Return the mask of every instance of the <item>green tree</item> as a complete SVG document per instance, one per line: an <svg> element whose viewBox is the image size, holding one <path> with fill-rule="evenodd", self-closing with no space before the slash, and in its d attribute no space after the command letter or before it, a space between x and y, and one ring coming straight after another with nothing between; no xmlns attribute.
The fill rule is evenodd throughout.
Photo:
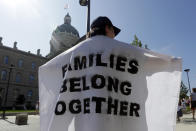
<svg viewBox="0 0 196 131"><path fill-rule="evenodd" d="M136 35L134 35L134 39L132 43L130 44L132 45L140 47L142 47L142 43L141 42Z"/></svg>
<svg viewBox="0 0 196 131"><path fill-rule="evenodd" d="M180 99L185 98L187 97L188 89L182 81L181 80L180 93Z"/></svg>
<svg viewBox="0 0 196 131"><path fill-rule="evenodd" d="M143 46L142 41L141 43L141 39L140 41L139 38L135 35L134 34L134 39L131 43L131 45L137 46L142 48ZM145 43L144 47L145 49L149 49L147 45Z"/></svg>

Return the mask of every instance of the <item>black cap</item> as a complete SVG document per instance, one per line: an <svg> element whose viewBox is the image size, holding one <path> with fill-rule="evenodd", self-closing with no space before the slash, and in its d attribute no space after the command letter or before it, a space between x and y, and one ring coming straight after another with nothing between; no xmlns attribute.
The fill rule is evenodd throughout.
<svg viewBox="0 0 196 131"><path fill-rule="evenodd" d="M108 18L104 16L101 16L97 18L92 22L91 27L92 28L90 29L103 27L107 25L109 26L112 26L114 30L115 36L118 35L118 34L121 30L112 24L112 23L109 18Z"/></svg>

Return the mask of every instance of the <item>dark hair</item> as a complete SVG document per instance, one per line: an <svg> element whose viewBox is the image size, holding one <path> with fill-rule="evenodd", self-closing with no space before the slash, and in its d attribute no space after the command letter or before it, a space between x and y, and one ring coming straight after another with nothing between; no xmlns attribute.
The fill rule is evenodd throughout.
<svg viewBox="0 0 196 131"><path fill-rule="evenodd" d="M90 29L92 30L87 33L87 38L88 38L98 35L104 35L105 36L106 35L105 28L106 27L98 27L100 28L96 28Z"/></svg>
<svg viewBox="0 0 196 131"><path fill-rule="evenodd" d="M196 88L192 88L193 92L196 92Z"/></svg>

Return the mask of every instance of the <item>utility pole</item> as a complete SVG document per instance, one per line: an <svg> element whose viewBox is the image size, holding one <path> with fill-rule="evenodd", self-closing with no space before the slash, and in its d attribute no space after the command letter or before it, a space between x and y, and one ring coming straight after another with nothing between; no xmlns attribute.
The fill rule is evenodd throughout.
<svg viewBox="0 0 196 131"><path fill-rule="evenodd" d="M15 66L11 64L11 66L9 68L9 72L7 86L5 92L5 97L3 105L3 110L2 119L6 119L5 115L7 102L8 91L9 87L11 74L12 70L14 67Z"/></svg>
<svg viewBox="0 0 196 131"><path fill-rule="evenodd" d="M90 30L90 0L79 0L80 5L83 6L87 6L87 34Z"/></svg>
<svg viewBox="0 0 196 131"><path fill-rule="evenodd" d="M189 73L190 69L186 69L184 70L187 74L187 76L189 88L190 94L191 96L191 91L189 78L188 71Z"/></svg>

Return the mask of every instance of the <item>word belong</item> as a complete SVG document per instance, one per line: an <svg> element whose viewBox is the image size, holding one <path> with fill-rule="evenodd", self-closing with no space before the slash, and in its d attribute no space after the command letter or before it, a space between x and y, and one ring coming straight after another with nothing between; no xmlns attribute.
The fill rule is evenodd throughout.
<svg viewBox="0 0 196 131"><path fill-rule="evenodd" d="M112 91L117 92L115 93L121 92L121 94L126 95L130 95L131 93L131 86L132 86L130 82L128 81L122 81L120 82L117 78L113 78L109 76L108 77L104 77L103 75L96 74L92 76L90 82L91 83L90 85L86 85L86 76L80 77L76 77L68 79L65 79L61 88L60 93L66 92L69 89L70 92L79 92L87 90L90 90L90 88L97 89L103 89L105 86L107 89L107 91L112 92ZM99 82L99 83L97 82L98 80Z"/></svg>

